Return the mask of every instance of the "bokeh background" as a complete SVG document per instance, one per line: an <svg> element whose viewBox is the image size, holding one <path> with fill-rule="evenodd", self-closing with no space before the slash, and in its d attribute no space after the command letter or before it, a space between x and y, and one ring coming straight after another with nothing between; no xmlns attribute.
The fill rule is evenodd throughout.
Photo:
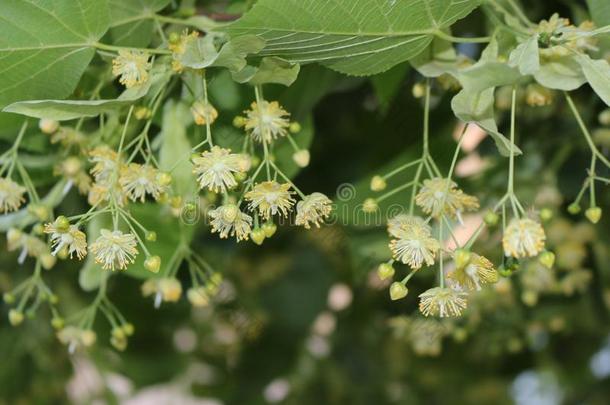
<svg viewBox="0 0 610 405"><path fill-rule="evenodd" d="M131 404L461 404L484 403L509 404L610 404L610 246L607 217L594 227L581 216L569 216L564 210L578 191L589 161L588 151L560 93L549 107L532 107L520 102L517 139L525 154L517 159L517 194L530 207L553 209L554 218L545 225L550 245L558 257L556 268L549 271L533 262L477 295L463 319L444 321L422 318L417 310L417 295L433 284L434 272L423 271L411 281L408 299L391 303L386 285L375 276L376 265L390 256L383 224L367 224L354 212L367 196L370 177L419 156L423 110L421 101L412 96L412 87L423 80L407 65L400 65L375 78L353 78L316 66L304 66L296 83L289 88L268 86L265 96L278 100L304 125L304 134L314 134L311 146L312 163L294 179L304 192L320 191L336 198L337 208L334 224L311 231L282 226L262 247L211 238L205 226L195 226L194 248L226 277L219 297L210 308L192 309L186 300L156 308L140 294L141 280L125 276L112 278L108 294L137 329L125 352L118 353L102 340L93 349L72 355L57 341L44 310L16 329L7 325L5 304L0 309L0 404L120 403ZM488 207L506 188L506 160L498 156L491 140L472 130L472 147L465 150L457 174L461 185ZM455 92L450 83L437 81L433 88L432 153L441 167L447 169L459 124L451 112L450 101ZM234 84L228 75L219 74L210 83L211 98L221 113L216 136L238 137L230 121L251 103L252 89ZM79 266L73 263L59 266L44 276L60 296L66 311L86 305L93 295L79 290ZM536 21L557 12L578 22L588 17L586 2L573 0L527 2L527 14ZM598 124L597 115L605 108L588 87L573 95L600 145L608 151L610 129ZM185 2L181 5L218 18L232 18L248 7L247 1ZM25 277L13 253L0 256L0 290ZM458 36L485 32L485 16L477 12L454 28ZM496 262L501 261L497 233L487 232L478 247ZM506 102L509 92L497 90L498 121L507 128ZM27 145L33 155L45 153L45 143L32 141ZM600 188L597 202L608 212L609 192ZM459 51L476 58L481 48L470 45ZM399 195L387 204L408 204L408 195ZM107 336L107 326L98 321L98 336ZM81 204L76 196L66 204Z"/></svg>

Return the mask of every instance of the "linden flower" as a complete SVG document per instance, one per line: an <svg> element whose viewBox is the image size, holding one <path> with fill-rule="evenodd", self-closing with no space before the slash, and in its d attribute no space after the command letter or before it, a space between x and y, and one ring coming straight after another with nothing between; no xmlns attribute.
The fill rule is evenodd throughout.
<svg viewBox="0 0 610 405"><path fill-rule="evenodd" d="M540 223L528 218L521 219L513 219L504 231L503 240L503 248L506 256L511 256L516 258L531 257L538 255L544 249L546 237L545 233Z"/></svg>
<svg viewBox="0 0 610 405"><path fill-rule="evenodd" d="M461 190L457 188L457 184L450 180L443 178L424 179L423 186L416 197L416 202L422 209L425 213L437 218L444 214L452 218L460 215L460 213L467 210L471 211L479 208L478 198L466 194Z"/></svg>
<svg viewBox="0 0 610 405"><path fill-rule="evenodd" d="M218 112L213 105L204 101L196 101L191 107L191 111L194 120L197 125L210 125L214 123L218 116Z"/></svg>
<svg viewBox="0 0 610 405"><path fill-rule="evenodd" d="M491 262L487 258L470 252L470 258L468 263L464 266L457 268L447 276L452 279L462 288L468 290L480 290L482 284L491 283L496 283L498 280L498 273Z"/></svg>
<svg viewBox="0 0 610 405"><path fill-rule="evenodd" d="M211 224L213 233L218 232L223 239L229 236L236 236L237 241L247 240L251 231L252 217L240 211L236 205L232 204L228 204L219 207L209 212L209 215L212 219Z"/></svg>
<svg viewBox="0 0 610 405"><path fill-rule="evenodd" d="M428 266L433 265L436 253L440 248L440 243L435 239L431 237L431 230L429 226L422 221L421 222L413 220L407 227L402 228L396 234L398 238L391 241L389 246L394 258L404 264L408 264L414 270L421 268L424 263Z"/></svg>
<svg viewBox="0 0 610 405"><path fill-rule="evenodd" d="M87 138L81 132L69 127L60 127L57 131L52 134L50 140L53 144L57 143L61 143L61 145L66 147L77 146L81 146L86 142Z"/></svg>
<svg viewBox="0 0 610 405"><path fill-rule="evenodd" d="M234 179L233 173L241 172L242 166L242 158L240 154L233 154L230 149L226 149L215 146L209 151L205 151L199 156L192 159L194 165L193 172L198 178L201 190L207 187L210 191L217 192L221 191L224 192L228 189L234 188L238 182Z"/></svg>
<svg viewBox="0 0 610 405"><path fill-rule="evenodd" d="M123 233L117 230L113 231L102 229L100 237L91 245L90 249L95 255L95 259L96 263L101 264L104 270L109 269L113 271L116 269L125 270L128 264L133 263L138 252L136 248L137 244L135 236L130 233Z"/></svg>
<svg viewBox="0 0 610 405"><path fill-rule="evenodd" d="M303 200L298 202L296 208L297 213L295 221L296 225L303 225L306 229L310 229L310 222L319 228L322 221L329 216L332 210L331 206L332 202L327 196L318 192L316 192L304 197Z"/></svg>
<svg viewBox="0 0 610 405"><path fill-rule="evenodd" d="M250 133L254 140L263 143L270 143L278 137L286 136L290 123L288 119L289 113L282 108L277 101L269 102L264 100L259 103L253 102L250 110L245 111L246 116L244 123L245 130Z"/></svg>
<svg viewBox="0 0 610 405"><path fill-rule="evenodd" d="M291 196L294 192L289 191L291 186L287 183L281 184L275 181L267 181L255 185L253 189L245 194L245 199L250 201L249 208L253 210L257 209L262 217L267 221L273 215L280 214L286 217L295 201Z"/></svg>
<svg viewBox="0 0 610 405"><path fill-rule="evenodd" d="M109 181L112 175L116 170L119 160L118 154L107 146L100 146L93 149L89 152L90 160L93 166L90 172L97 182L104 182Z"/></svg>
<svg viewBox="0 0 610 405"><path fill-rule="evenodd" d="M16 211L22 204L25 200L24 195L27 189L23 187L10 179L6 178L0 178L0 212L5 213Z"/></svg>
<svg viewBox="0 0 610 405"><path fill-rule="evenodd" d="M113 68L112 73L116 76L120 76L119 82L129 88L145 83L148 79L149 75L148 71L151 67L151 63L149 61L149 55L143 52L126 50L119 50L119 56L112 61Z"/></svg>
<svg viewBox="0 0 610 405"><path fill-rule="evenodd" d="M399 214L387 221L387 230L390 236L398 238L402 235L405 230L409 230L411 227L418 226L428 226L422 218L410 215L404 214Z"/></svg>
<svg viewBox="0 0 610 405"><path fill-rule="evenodd" d="M94 183L89 191L88 196L88 203L92 206L94 206L104 202L110 201L113 196L113 194L116 199L116 203L121 207L126 204L128 199L127 195L117 182L114 187L110 187L104 184Z"/></svg>
<svg viewBox="0 0 610 405"><path fill-rule="evenodd" d="M47 223L44 228L44 232L50 235L51 244L54 249L51 254L54 256L65 247L67 250L71 258L75 253L79 260L84 258L87 253L87 248L86 235L81 231L80 231L76 225L70 225L67 231L60 230L55 223Z"/></svg>
<svg viewBox="0 0 610 405"><path fill-rule="evenodd" d="M162 185L159 181L159 171L151 165L141 165L136 163L132 163L120 169L119 183L127 196L133 201L139 200L144 203L146 194L150 194L157 200L166 189L168 185Z"/></svg>
<svg viewBox="0 0 610 405"><path fill-rule="evenodd" d="M61 176L65 178L77 186L80 193L83 194L87 194L91 187L91 179L84 170L82 161L78 157L72 156L65 159L55 166L54 171L54 175Z"/></svg>
<svg viewBox="0 0 610 405"><path fill-rule="evenodd" d="M430 289L419 295L420 300L419 309L421 313L425 316L455 317L460 316L467 305L467 294L463 292L459 292L449 288L436 287Z"/></svg>

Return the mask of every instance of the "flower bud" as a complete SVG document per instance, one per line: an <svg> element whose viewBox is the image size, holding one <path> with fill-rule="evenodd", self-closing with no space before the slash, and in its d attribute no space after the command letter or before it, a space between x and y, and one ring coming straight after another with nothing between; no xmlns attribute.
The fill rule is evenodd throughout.
<svg viewBox="0 0 610 405"><path fill-rule="evenodd" d="M251 156L247 154L244 153L239 155L237 162L238 167L241 172L248 172L252 166L253 162Z"/></svg>
<svg viewBox="0 0 610 405"><path fill-rule="evenodd" d="M194 120L197 125L204 125L208 124L210 125L214 123L218 116L218 111L209 103L204 101L198 100L200 101L195 101L191 107L191 111Z"/></svg>
<svg viewBox="0 0 610 405"><path fill-rule="evenodd" d="M119 351L124 351L127 347L127 342L128 344L126 337L121 337L121 338L113 336L112 336L110 340L110 342L113 347Z"/></svg>
<svg viewBox="0 0 610 405"><path fill-rule="evenodd" d="M39 121L39 129L44 133L49 135L55 133L59 128L59 122L51 119L46 119L44 118Z"/></svg>
<svg viewBox="0 0 610 405"><path fill-rule="evenodd" d="M418 99L424 97L426 93L426 89L424 85L421 83L417 83L413 86L412 91L412 96Z"/></svg>
<svg viewBox="0 0 610 405"><path fill-rule="evenodd" d="M92 330L84 330L82 331L81 332L81 336L80 336L82 344L86 347L90 347L95 344L97 337L96 333Z"/></svg>
<svg viewBox="0 0 610 405"><path fill-rule="evenodd" d="M391 300L395 301L403 298L407 296L408 292L408 290L406 286L400 282L393 282L390 287L390 296Z"/></svg>
<svg viewBox="0 0 610 405"><path fill-rule="evenodd" d="M547 268L550 269L552 268L555 262L555 255L553 252L549 251L545 251L540 255L538 259L541 264Z"/></svg>
<svg viewBox="0 0 610 405"><path fill-rule="evenodd" d="M277 227L273 222L265 222L261 227L261 228L264 232L266 238L270 238L271 237L276 233Z"/></svg>
<svg viewBox="0 0 610 405"><path fill-rule="evenodd" d="M20 311L13 309L11 309L8 315L9 319L9 323L13 326L17 326L21 324L23 322L24 318L24 314Z"/></svg>
<svg viewBox="0 0 610 405"><path fill-rule="evenodd" d="M122 327L124 332L127 336L131 336L134 334L135 330L134 325L130 323L126 323L122 325Z"/></svg>
<svg viewBox="0 0 610 405"><path fill-rule="evenodd" d="M28 211L32 214L40 221L45 221L49 219L50 212L48 208L45 206L41 204L30 204L28 207Z"/></svg>
<svg viewBox="0 0 610 405"><path fill-rule="evenodd" d="M10 304L14 303L15 301L15 297L12 293L8 292L3 294L3 299L5 303Z"/></svg>
<svg viewBox="0 0 610 405"><path fill-rule="evenodd" d="M568 206L567 210L570 214L575 215L579 213L580 213L581 209L580 205L578 203L574 202Z"/></svg>
<svg viewBox="0 0 610 405"><path fill-rule="evenodd" d="M233 125L238 128L241 128L245 126L246 124L246 118L242 116L236 116L233 120Z"/></svg>
<svg viewBox="0 0 610 405"><path fill-rule="evenodd" d="M484 217L484 221L486 225L492 227L497 225L499 221L499 215L492 211L487 211Z"/></svg>
<svg viewBox="0 0 610 405"><path fill-rule="evenodd" d="M146 259L144 263L144 265L145 269L153 273L158 273L160 268L161 262L161 258L157 255L153 256L151 256Z"/></svg>
<svg viewBox="0 0 610 405"><path fill-rule="evenodd" d="M159 172L157 176L157 181L159 185L165 187L170 185L172 181L172 177L169 173L165 172Z"/></svg>
<svg viewBox="0 0 610 405"><path fill-rule="evenodd" d="M457 249L454 254L454 259L456 266L458 269L462 269L466 267L469 263L470 262L471 254L467 249Z"/></svg>
<svg viewBox="0 0 610 405"><path fill-rule="evenodd" d="M149 108L145 106L139 106L141 107L137 107L134 111L134 117L138 120L145 120L151 118L152 114L152 110Z"/></svg>
<svg viewBox="0 0 610 405"><path fill-rule="evenodd" d="M367 198L363 203L363 211L366 213L372 213L376 212L379 208L379 207L375 199L371 198Z"/></svg>
<svg viewBox="0 0 610 405"><path fill-rule="evenodd" d="M118 326L116 327L114 327L111 332L111 336L116 338L119 339L124 339L126 336L125 332L122 327Z"/></svg>
<svg viewBox="0 0 610 405"><path fill-rule="evenodd" d="M371 179L370 188L372 191L377 192L384 190L387 186L387 184L385 180L380 176L376 175Z"/></svg>
<svg viewBox="0 0 610 405"><path fill-rule="evenodd" d="M543 208L540 212L540 218L543 222L547 222L552 219L553 215L553 211L551 209L547 208Z"/></svg>
<svg viewBox="0 0 610 405"><path fill-rule="evenodd" d="M606 109L600 113L598 117L598 119L601 125L608 126L610 126L610 109Z"/></svg>
<svg viewBox="0 0 610 405"><path fill-rule="evenodd" d="M56 218L55 222L55 226L58 232L63 233L65 233L69 231L70 223L68 219L65 216L61 215Z"/></svg>
<svg viewBox="0 0 610 405"><path fill-rule="evenodd" d="M251 231L251 238L254 243L260 246L263 243L266 236L264 230L260 228L256 228Z"/></svg>
<svg viewBox="0 0 610 405"><path fill-rule="evenodd" d="M306 149L302 149L297 151L292 155L293 160L297 166L303 168L308 166L310 162L310 152Z"/></svg>
<svg viewBox="0 0 610 405"><path fill-rule="evenodd" d="M601 218L602 214L602 211L600 207L590 207L585 211L585 215L589 220L592 224L597 224Z"/></svg>
<svg viewBox="0 0 610 405"><path fill-rule="evenodd" d="M553 92L549 89L538 84L529 84L526 89L526 102L529 106L536 107L541 107L550 105L553 101Z"/></svg>
<svg viewBox="0 0 610 405"><path fill-rule="evenodd" d="M197 307L204 307L209 305L209 297L204 287L199 287L195 288L190 288L187 292L187 297L192 306Z"/></svg>
<svg viewBox="0 0 610 405"><path fill-rule="evenodd" d="M46 270L50 270L55 265L57 260L56 257L49 253L44 253L40 258L41 263L42 267Z"/></svg>
<svg viewBox="0 0 610 405"><path fill-rule="evenodd" d="M381 280L384 280L393 277L395 273L395 269L393 267L390 263L383 263L378 266L377 272L378 276Z"/></svg>
<svg viewBox="0 0 610 405"><path fill-rule="evenodd" d="M51 321L51 323L52 327L56 330L59 330L63 328L65 324L63 318L59 317L53 317Z"/></svg>
<svg viewBox="0 0 610 405"><path fill-rule="evenodd" d="M296 134L300 132L302 128L299 122L293 122L291 124L290 122L289 130L292 134Z"/></svg>
<svg viewBox="0 0 610 405"><path fill-rule="evenodd" d="M157 240L157 233L153 231L147 231L145 237L147 241L149 241L153 242Z"/></svg>

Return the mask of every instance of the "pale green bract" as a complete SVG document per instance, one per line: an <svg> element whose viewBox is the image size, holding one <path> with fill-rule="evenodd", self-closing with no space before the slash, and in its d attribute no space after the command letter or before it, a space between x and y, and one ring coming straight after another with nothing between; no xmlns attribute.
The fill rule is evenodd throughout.
<svg viewBox="0 0 610 405"><path fill-rule="evenodd" d="M72 93L79 79L91 60L95 51L93 46L109 28L109 14L106 0L74 0L69 2L53 0L1 0L0 5L0 108L15 101L50 98L63 98Z"/></svg>
<svg viewBox="0 0 610 405"><path fill-rule="evenodd" d="M260 56L277 56L291 62L300 64L318 62L340 72L352 75L370 75L382 72L417 55L424 50L438 32L466 16L480 4L480 0L326 0L259 0L251 10L239 20L225 28L233 38L242 35L258 35L266 41L266 47L260 52Z"/></svg>
<svg viewBox="0 0 610 405"><path fill-rule="evenodd" d="M610 106L610 64L605 60L594 60L586 55L579 55L577 59L582 68L582 69L587 80L593 89L597 94L606 104Z"/></svg>

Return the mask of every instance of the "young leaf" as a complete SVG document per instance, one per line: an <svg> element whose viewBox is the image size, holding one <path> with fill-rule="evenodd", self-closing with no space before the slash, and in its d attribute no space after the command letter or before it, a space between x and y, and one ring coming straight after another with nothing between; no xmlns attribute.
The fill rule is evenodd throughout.
<svg viewBox="0 0 610 405"><path fill-rule="evenodd" d="M153 18L155 13L166 7L170 2L170 0L108 0L112 27L110 31L114 44L122 46L143 47L149 46L155 27Z"/></svg>
<svg viewBox="0 0 610 405"><path fill-rule="evenodd" d="M568 55L550 60L542 61L540 68L533 76L539 84L549 88L558 90L571 91L580 87L586 82L586 78L583 73L582 69L579 64L572 55Z"/></svg>
<svg viewBox="0 0 610 405"><path fill-rule="evenodd" d="M399 1L355 0L348 2L341 0L260 0L246 15L226 28L233 38L243 35L258 35L268 42L261 56L278 56L294 63L306 63L319 62L333 69L352 75L369 75L382 72L419 54L430 43L437 32L466 16L480 4L480 0L403 0Z"/></svg>
<svg viewBox="0 0 610 405"><path fill-rule="evenodd" d="M19 100L54 98L63 98L72 93L85 69L91 60L95 52L92 45L102 37L109 27L109 15L106 0L75 0L71 1L23 0L1 0L0 5L0 73L0 108Z"/></svg>
<svg viewBox="0 0 610 405"><path fill-rule="evenodd" d="M261 60L260 66L257 71L250 80L249 82L254 85L259 85L269 83L273 83L282 84L289 87L296 79L300 69L299 65L292 64L280 58L274 57L266 57Z"/></svg>
<svg viewBox="0 0 610 405"><path fill-rule="evenodd" d="M150 79L142 85L125 90L117 99L93 100L37 100L16 102L4 108L3 111L15 113L37 118L47 118L59 121L70 120L82 117L95 117L102 113L106 113L132 104L137 100L147 95L151 88L169 80L170 76L169 72L164 71L152 75Z"/></svg>
<svg viewBox="0 0 610 405"><path fill-rule="evenodd" d="M530 75L536 73L540 68L540 62L538 42L538 36L534 35L527 40L516 47L510 54L508 64L512 67L517 67L522 75Z"/></svg>
<svg viewBox="0 0 610 405"><path fill-rule="evenodd" d="M610 106L610 64L605 60L593 60L587 55L579 55L577 60L582 68L585 76L591 86L598 95L606 104Z"/></svg>

